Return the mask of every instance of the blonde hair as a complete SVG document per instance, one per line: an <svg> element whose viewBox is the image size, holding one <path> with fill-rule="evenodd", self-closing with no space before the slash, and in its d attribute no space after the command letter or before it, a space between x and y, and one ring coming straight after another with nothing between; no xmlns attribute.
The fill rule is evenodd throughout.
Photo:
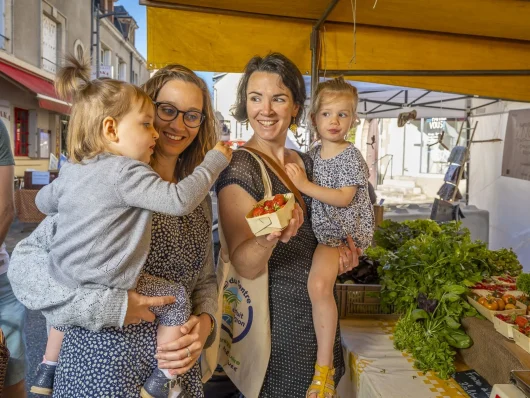
<svg viewBox="0 0 530 398"><path fill-rule="evenodd" d="M158 94L164 85L173 80L177 80L191 83L195 85L201 90L203 98L203 108L202 112L205 116L205 121L200 125L198 135L193 141L183 152L179 158L174 175L179 179L184 178L192 173L195 168L204 160L206 153L214 147L219 138L219 129L217 120L215 116L208 88L205 82L200 78L191 70L179 64L171 64L157 71L142 87L154 101L157 101ZM153 160L156 164L156 157L160 150L158 140Z"/></svg>
<svg viewBox="0 0 530 398"><path fill-rule="evenodd" d="M61 99L72 102L70 118L67 135L67 145L69 157L72 162L78 163L85 159L91 158L107 151L106 141L103 135L103 122L106 117L113 117L118 123L139 100L142 108L148 104L152 104L151 98L141 89L129 83L112 79L90 80L91 65L89 59L78 60L71 55L66 58L65 66L59 70L55 83L56 90Z"/></svg>
<svg viewBox="0 0 530 398"><path fill-rule="evenodd" d="M334 97L349 95L352 97L353 109L353 115L355 115L358 102L358 93L356 88L345 81L345 80L342 76L319 83L315 91L311 104L309 113L310 117L310 124L316 132L316 127L314 123L314 118L322 106L323 99L326 95Z"/></svg>

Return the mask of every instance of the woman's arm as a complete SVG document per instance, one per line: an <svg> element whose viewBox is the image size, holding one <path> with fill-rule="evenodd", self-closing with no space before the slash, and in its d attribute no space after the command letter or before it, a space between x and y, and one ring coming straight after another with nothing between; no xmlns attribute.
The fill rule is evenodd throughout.
<svg viewBox="0 0 530 398"><path fill-rule="evenodd" d="M357 186L347 186L337 189L329 188L320 186L309 181L304 171L296 164L292 163L285 166L286 172L289 177L297 189L309 196L323 203L337 207L346 207L350 205L357 191Z"/></svg>
<svg viewBox="0 0 530 398"><path fill-rule="evenodd" d="M8 271L8 275L15 295L27 308L34 310L41 310L49 322L54 326L67 325L75 325L91 330L98 330L104 327L113 326L120 327L124 324L131 323L142 319L150 321L154 320L154 315L148 311L148 306L169 304L175 298L158 297L154 298L142 296L132 291L127 291L119 289L96 289L84 288L70 289L57 282L50 276L48 266L51 241L55 233L57 216L45 218L31 235L20 242L14 250Z"/></svg>
<svg viewBox="0 0 530 398"><path fill-rule="evenodd" d="M245 216L248 212L257 202L240 186L233 184L225 187L218 193L219 221L227 246L228 253L232 264L240 275L249 279L254 279L264 271L274 248L278 241L287 243L291 237L296 235L297 231L304 221L303 213L297 203L293 212L293 216L287 228L282 232L276 232L265 236L255 237L247 223Z"/></svg>

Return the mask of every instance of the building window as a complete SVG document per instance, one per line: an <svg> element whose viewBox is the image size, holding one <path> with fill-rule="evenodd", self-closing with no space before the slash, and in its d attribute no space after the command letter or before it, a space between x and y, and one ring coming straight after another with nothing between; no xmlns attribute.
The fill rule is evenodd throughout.
<svg viewBox="0 0 530 398"><path fill-rule="evenodd" d="M29 125L28 121L29 117L29 113L28 110L18 108L14 108L15 118L15 156L29 156Z"/></svg>
<svg viewBox="0 0 530 398"><path fill-rule="evenodd" d="M5 0L0 0L0 49L4 49L5 47Z"/></svg>
<svg viewBox="0 0 530 398"><path fill-rule="evenodd" d="M57 23L45 15L43 15L42 26L42 68L46 71L53 73L57 72L56 71L57 57Z"/></svg>
<svg viewBox="0 0 530 398"><path fill-rule="evenodd" d="M39 133L39 157L42 158L49 158L50 154L50 145L51 131L40 130Z"/></svg>
<svg viewBox="0 0 530 398"><path fill-rule="evenodd" d="M76 58L80 61L82 61L84 56L85 50L83 45L81 41L79 39L75 41L74 46L74 54Z"/></svg>
<svg viewBox="0 0 530 398"><path fill-rule="evenodd" d="M127 77L127 64L124 62L120 60L119 59L118 70L118 79L124 81L126 81Z"/></svg>
<svg viewBox="0 0 530 398"><path fill-rule="evenodd" d="M112 54L110 50L106 48L102 47L101 49L100 56L100 70L99 77L113 78Z"/></svg>
<svg viewBox="0 0 530 398"><path fill-rule="evenodd" d="M136 85L140 84L139 83L138 77L138 73L137 72L133 72L133 79L132 83Z"/></svg>

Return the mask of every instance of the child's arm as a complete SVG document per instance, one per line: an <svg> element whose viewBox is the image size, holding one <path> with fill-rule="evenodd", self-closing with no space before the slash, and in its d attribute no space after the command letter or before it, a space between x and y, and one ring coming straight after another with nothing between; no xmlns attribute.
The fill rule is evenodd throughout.
<svg viewBox="0 0 530 398"><path fill-rule="evenodd" d="M229 162L224 154L216 150L212 150L207 153L203 162L195 168L193 173L176 184L167 182L161 179L159 175L150 168L141 162L126 160L126 163L118 174L116 184L118 193L126 205L178 216L183 216L192 212L202 201L206 196L221 172L228 166Z"/></svg>
<svg viewBox="0 0 530 398"><path fill-rule="evenodd" d="M293 183L300 191L313 198L323 203L337 207L347 207L351 202L357 191L357 186L345 186L338 189L329 188L320 186L309 181L304 170L295 163L285 165L286 172Z"/></svg>
<svg viewBox="0 0 530 398"><path fill-rule="evenodd" d="M46 215L52 215L58 212L59 187L60 183L59 179L57 179L40 189L35 199L35 203L40 212Z"/></svg>
<svg viewBox="0 0 530 398"><path fill-rule="evenodd" d="M57 216L46 217L30 236L21 241L14 250L8 270L8 276L16 297L26 307L33 310L41 310L51 324L56 325L76 325L91 330L98 330L106 326L122 327L124 321L128 302L128 292L120 289L97 289L85 288L71 289L55 281L49 274L48 262L50 261L49 251L56 226Z"/></svg>

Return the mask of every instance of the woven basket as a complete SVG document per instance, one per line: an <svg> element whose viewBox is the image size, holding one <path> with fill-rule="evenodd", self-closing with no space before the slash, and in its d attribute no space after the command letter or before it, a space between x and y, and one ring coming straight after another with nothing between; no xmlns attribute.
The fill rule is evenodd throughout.
<svg viewBox="0 0 530 398"><path fill-rule="evenodd" d="M6 344L6 340L1 328L0 329L0 397L2 394L7 368L8 362L10 354Z"/></svg>

